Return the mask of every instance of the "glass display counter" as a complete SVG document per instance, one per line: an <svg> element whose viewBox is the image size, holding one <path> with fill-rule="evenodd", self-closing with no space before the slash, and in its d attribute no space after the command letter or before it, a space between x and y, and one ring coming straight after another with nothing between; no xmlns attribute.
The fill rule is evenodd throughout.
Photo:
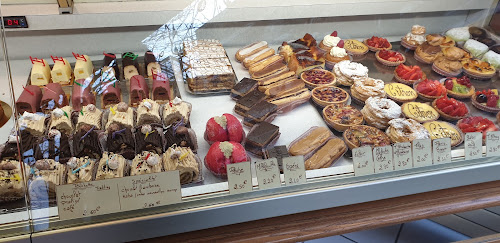
<svg viewBox="0 0 500 243"><path fill-rule="evenodd" d="M1 159L19 167L19 179L23 186L19 201L1 203L6 212L0 218L22 218L26 221L6 221L0 232L5 237L32 233L34 241L94 234L116 240L132 240L166 235L443 189L498 180L498 136L500 39L489 27L497 1L365 1L268 3L263 1L212 1L76 2L72 14L58 15L56 4L3 5L2 16L26 16L29 28L5 29L8 56L4 59L11 69L5 71L5 87L12 87L12 118L2 128L0 138L5 141ZM119 238L106 232L125 232Z"/></svg>

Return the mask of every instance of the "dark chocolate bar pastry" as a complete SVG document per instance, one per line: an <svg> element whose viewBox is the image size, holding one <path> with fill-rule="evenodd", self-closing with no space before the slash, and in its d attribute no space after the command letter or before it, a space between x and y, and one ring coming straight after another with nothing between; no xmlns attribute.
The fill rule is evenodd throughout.
<svg viewBox="0 0 500 243"><path fill-rule="evenodd" d="M255 105L247 112L245 117L244 120L244 124L251 127L257 123L264 121L266 118L277 110L277 106L264 100Z"/></svg>
<svg viewBox="0 0 500 243"><path fill-rule="evenodd" d="M253 106L266 98L265 94L257 90L254 90L242 97L236 102L235 109L234 109L237 114L244 116L247 111Z"/></svg>
<svg viewBox="0 0 500 243"><path fill-rule="evenodd" d="M236 100L240 99L242 97L252 91L256 89L258 85L258 81L248 78L244 78L241 80L235 85L234 85L232 90L231 91L231 97Z"/></svg>

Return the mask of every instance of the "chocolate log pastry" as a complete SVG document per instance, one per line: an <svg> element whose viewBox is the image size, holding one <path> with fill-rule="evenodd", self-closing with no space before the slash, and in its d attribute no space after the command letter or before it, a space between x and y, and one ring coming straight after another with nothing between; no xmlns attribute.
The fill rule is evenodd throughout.
<svg viewBox="0 0 500 243"><path fill-rule="evenodd" d="M132 162L131 171L131 176L138 175L148 174L153 173L157 173L162 171L162 160L161 156L153 152L145 151L141 153L136 155Z"/></svg>
<svg viewBox="0 0 500 243"><path fill-rule="evenodd" d="M181 100L180 98L176 97L175 99L168 103L163 106L164 107L163 112L163 122L164 126L168 126L175 123L179 122L182 118L187 127L188 125L189 127L189 122L190 114L192 109L192 105L189 103Z"/></svg>
<svg viewBox="0 0 500 243"><path fill-rule="evenodd" d="M42 97L42 93L41 88L35 85L27 85L24 89L19 98L18 98L16 102L16 106L18 114L22 114L26 111L31 113L35 113L40 110L40 105Z"/></svg>
<svg viewBox="0 0 500 243"><path fill-rule="evenodd" d="M140 103L137 109L137 124L138 126L146 124L159 123L161 123L161 119L159 113L160 107L158 103L150 99L145 99L140 102Z"/></svg>
<svg viewBox="0 0 500 243"><path fill-rule="evenodd" d="M45 131L46 127L46 116L35 113L24 112L22 116L18 119L18 123L20 130L25 130L33 135L38 137L43 135Z"/></svg>
<svg viewBox="0 0 500 243"><path fill-rule="evenodd" d="M50 122L49 129L56 129L66 134L70 134L73 130L73 124L71 119L72 111L72 107L70 106L64 106L66 107L58 108L54 109L51 113L51 117Z"/></svg>
<svg viewBox="0 0 500 243"><path fill-rule="evenodd" d="M116 59L116 55L112 53L103 53L104 55L103 76L105 71L111 71L111 69L112 69L114 73L110 73L109 75L111 74L118 79L119 79L119 69L118 64Z"/></svg>
<svg viewBox="0 0 500 243"><path fill-rule="evenodd" d="M145 99L149 98L149 88L147 83L143 76L139 75L135 75L131 77L130 82L130 104L135 106L136 105L140 103L143 99Z"/></svg>
<svg viewBox="0 0 500 243"><path fill-rule="evenodd" d="M165 171L179 170L180 176L180 184L186 184L198 180L200 174L198 161L196 159L195 155L190 148L184 147L172 146L167 149L163 156L163 164Z"/></svg>
<svg viewBox="0 0 500 243"><path fill-rule="evenodd" d="M80 80L76 80L74 85L73 86L72 96L71 97L73 110L78 111L80 111L82 107L91 104L95 105L96 103L96 99L94 94L92 93L90 85L84 86L82 85L85 85L85 80L81 79Z"/></svg>
<svg viewBox="0 0 500 243"><path fill-rule="evenodd" d="M116 124L122 125L130 129L134 126L134 110L130 107L124 102L120 102L120 103L112 107L110 107L110 111L108 115L107 123L106 124L105 129L108 129L110 125L117 123Z"/></svg>
<svg viewBox="0 0 500 243"><path fill-rule="evenodd" d="M124 74L124 78L129 81L133 76L138 75L139 75L139 66L137 58L137 57L138 56L131 52L127 52L122 54L122 62Z"/></svg>
<svg viewBox="0 0 500 243"><path fill-rule="evenodd" d="M108 133L107 138L107 143L106 141L108 151L121 155L125 158L131 160L135 157L135 145L133 135L130 128L124 126L117 123L113 123L108 127L107 132Z"/></svg>
<svg viewBox="0 0 500 243"><path fill-rule="evenodd" d="M76 124L76 129L79 130L83 125L87 125L94 126L96 130L101 130L101 121L102 111L96 108L96 106L92 104L86 105L88 106L83 107L81 111L77 113L78 117Z"/></svg>
<svg viewBox="0 0 500 243"><path fill-rule="evenodd" d="M181 121L171 125L167 129L164 134L166 141L166 147L170 147L175 144L175 145L183 147L190 147L195 153L198 148L197 143L195 131L186 127L183 118Z"/></svg>
<svg viewBox="0 0 500 243"><path fill-rule="evenodd" d="M65 106L69 105L69 102L64 91L63 90L61 84L57 83L50 83L45 86L43 95L41 101L41 108L42 112L47 113L48 113L56 108L61 108Z"/></svg>
<svg viewBox="0 0 500 243"><path fill-rule="evenodd" d="M57 130L51 129L48 133L48 135L43 137L39 138L38 143L35 149L35 159L38 160L48 159L53 160L56 162L65 163L71 158L71 154L68 135L64 134Z"/></svg>
<svg viewBox="0 0 500 243"><path fill-rule="evenodd" d="M11 160L2 160L0 163L0 202L12 201L20 199L24 197L24 183L22 179L23 175L21 165L19 161L15 159Z"/></svg>
<svg viewBox="0 0 500 243"><path fill-rule="evenodd" d="M140 153L144 151L150 151L159 154L163 153L163 145L162 130L161 125L147 124L136 129L135 139L136 145L136 153Z"/></svg>
<svg viewBox="0 0 500 243"><path fill-rule="evenodd" d="M19 138L21 155L21 159L22 159L24 163L31 165L35 162L34 156L35 146L37 142L37 138L27 131L26 130L22 130L19 132L20 136L16 135L17 131L13 130L11 136L10 134L6 144L5 144L1 154L0 155L0 160L14 160L18 161L18 147L17 143Z"/></svg>
<svg viewBox="0 0 500 243"><path fill-rule="evenodd" d="M73 157L66 163L67 171L67 184L68 184L93 181L95 179L95 175L96 169L94 169L98 160L94 159L91 159L87 157L79 158Z"/></svg>
<svg viewBox="0 0 500 243"><path fill-rule="evenodd" d="M106 84L106 86L102 94L102 108L106 108L112 105L115 105L121 102L122 99L121 94L121 90L118 85L114 85L110 83L111 84Z"/></svg>
<svg viewBox="0 0 500 243"><path fill-rule="evenodd" d="M120 178L125 176L129 174L130 168L126 161L124 157L118 154L103 152L103 156L99 162L97 169L95 180L109 179L114 178Z"/></svg>
<svg viewBox="0 0 500 243"><path fill-rule="evenodd" d="M64 184L64 173L65 169L64 165L59 163L52 159L44 159L40 160L37 160L35 164L32 168L30 177L31 181L30 180L28 191L32 204L36 204L40 202L44 202L56 197L56 186Z"/></svg>
<svg viewBox="0 0 500 243"><path fill-rule="evenodd" d="M74 155L79 158L82 157L88 157L91 159L100 159L102 152L99 140L98 128L97 127L86 124L80 126L79 130L74 134L73 139L73 147Z"/></svg>
<svg viewBox="0 0 500 243"><path fill-rule="evenodd" d="M169 101L171 98L171 93L170 95L171 90L169 80L167 79L165 80L153 80L152 95L153 100L158 101Z"/></svg>

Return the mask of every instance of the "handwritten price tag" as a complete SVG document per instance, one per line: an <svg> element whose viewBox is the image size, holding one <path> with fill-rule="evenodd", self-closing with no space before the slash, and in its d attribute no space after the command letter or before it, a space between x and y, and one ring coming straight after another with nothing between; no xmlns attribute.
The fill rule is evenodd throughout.
<svg viewBox="0 0 500 243"><path fill-rule="evenodd" d="M500 131L495 131L491 132L488 132L486 138L486 155L487 157L496 156L500 156Z"/></svg>
<svg viewBox="0 0 500 243"><path fill-rule="evenodd" d="M431 139L417 139L412 142L413 164L413 168L428 166L432 165L432 146Z"/></svg>
<svg viewBox="0 0 500 243"><path fill-rule="evenodd" d="M301 184L306 182L306 177L304 161L304 157L302 156L293 156L291 157L287 157L283 158L283 169L285 181L286 186Z"/></svg>
<svg viewBox="0 0 500 243"><path fill-rule="evenodd" d="M250 192L252 191L252 178L251 171L250 162L241 162L227 165L228 184L230 194L234 194Z"/></svg>
<svg viewBox="0 0 500 243"><path fill-rule="evenodd" d="M432 142L433 156L433 160L434 164L439 164L450 163L451 161L451 139L449 138L441 138L439 139L434 139Z"/></svg>
<svg viewBox="0 0 500 243"><path fill-rule="evenodd" d="M412 154L412 146L410 142L405 142L403 143L397 143L393 145L393 154L395 170L400 170L409 169L413 167Z"/></svg>
<svg viewBox="0 0 500 243"><path fill-rule="evenodd" d="M352 151L353 159L353 164L355 176L360 176L374 174L374 165L371 147L367 146L363 146L365 147L354 148Z"/></svg>
<svg viewBox="0 0 500 243"><path fill-rule="evenodd" d="M256 174L258 179L259 185L259 189L263 190L266 189L280 187L281 185L280 172L278 167L278 163L276 158L272 158L270 159L257 161L255 165Z"/></svg>
<svg viewBox="0 0 500 243"><path fill-rule="evenodd" d="M466 133L465 136L464 146L465 150L465 159L468 160L474 159L483 157L482 156L482 133L478 132L474 132L470 133Z"/></svg>
<svg viewBox="0 0 500 243"><path fill-rule="evenodd" d="M388 145L390 146L377 147L373 148L373 154L375 166L375 173L382 173L387 172L395 170L394 169L392 146Z"/></svg>

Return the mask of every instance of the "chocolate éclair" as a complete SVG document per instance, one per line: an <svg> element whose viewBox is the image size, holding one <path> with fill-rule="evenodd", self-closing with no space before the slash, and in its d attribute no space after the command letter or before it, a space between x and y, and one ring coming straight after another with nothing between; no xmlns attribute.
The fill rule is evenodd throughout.
<svg viewBox="0 0 500 243"><path fill-rule="evenodd" d="M274 73L282 71L288 69L283 57L278 55L278 58L269 58L262 61L261 62L263 63L255 66L259 69L253 68L252 72L250 69L249 71L253 79L254 78L260 78L268 76Z"/></svg>

